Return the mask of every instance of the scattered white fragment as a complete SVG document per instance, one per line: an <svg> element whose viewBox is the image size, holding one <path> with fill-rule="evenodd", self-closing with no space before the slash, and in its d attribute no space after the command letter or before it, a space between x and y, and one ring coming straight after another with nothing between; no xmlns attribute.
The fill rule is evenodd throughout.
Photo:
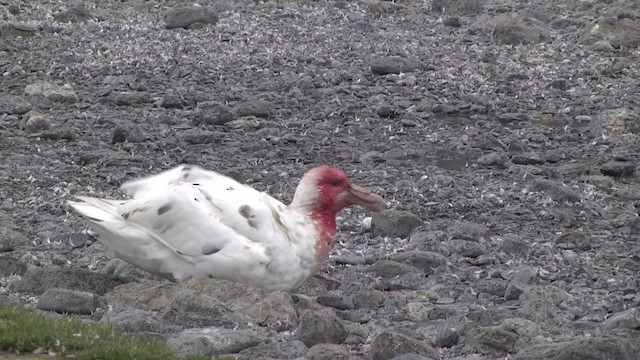
<svg viewBox="0 0 640 360"><path fill-rule="evenodd" d="M370 217L366 217L361 221L361 225L362 229L366 230L370 230L371 228L371 224L372 218Z"/></svg>

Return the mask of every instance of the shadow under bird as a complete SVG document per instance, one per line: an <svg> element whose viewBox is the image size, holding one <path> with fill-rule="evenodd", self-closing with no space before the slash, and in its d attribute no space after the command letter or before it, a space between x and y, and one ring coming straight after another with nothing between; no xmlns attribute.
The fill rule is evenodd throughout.
<svg viewBox="0 0 640 360"><path fill-rule="evenodd" d="M229 280L268 290L288 290L296 288L317 271L331 249L336 228L336 214L342 209L351 205L359 205L372 211L383 211L385 204L383 198L362 187L352 184L342 171L325 165L310 169L300 181L291 204L287 205L265 194L223 175L191 165L182 165L156 175L127 182L120 187L131 198L125 201L82 196L77 196L77 201L68 201L69 205L86 218L102 242L118 257L151 273L179 282L194 278L215 278Z"/></svg>

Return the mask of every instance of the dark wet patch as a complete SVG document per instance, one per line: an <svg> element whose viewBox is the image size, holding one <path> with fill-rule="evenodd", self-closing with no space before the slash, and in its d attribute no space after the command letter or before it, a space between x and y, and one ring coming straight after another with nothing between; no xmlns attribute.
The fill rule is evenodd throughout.
<svg viewBox="0 0 640 360"><path fill-rule="evenodd" d="M215 245L206 245L202 247L202 251L201 249L203 255L212 255L220 251L221 249Z"/></svg>
<svg viewBox="0 0 640 360"><path fill-rule="evenodd" d="M255 220L255 216L252 212L252 208L250 206L246 205L242 205L241 207L240 205L239 211L240 215L247 219L247 222L249 226L255 229L257 229L257 223Z"/></svg>
<svg viewBox="0 0 640 360"><path fill-rule="evenodd" d="M172 204L170 203L166 203L157 209L157 215L162 215L171 210L172 208Z"/></svg>

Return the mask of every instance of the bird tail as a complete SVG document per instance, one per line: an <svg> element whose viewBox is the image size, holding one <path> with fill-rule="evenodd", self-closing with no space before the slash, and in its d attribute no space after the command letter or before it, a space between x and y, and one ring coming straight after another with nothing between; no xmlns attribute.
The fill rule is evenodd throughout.
<svg viewBox="0 0 640 360"><path fill-rule="evenodd" d="M129 221L120 214L122 205L127 201L105 199L82 196L75 196L80 201L66 201L72 208L88 219L92 228L98 235L98 239L103 243L118 257L147 271L171 280L182 280L190 277L189 271L193 265L188 257L178 252L152 232Z"/></svg>
<svg viewBox="0 0 640 360"><path fill-rule="evenodd" d="M75 196L79 201L67 201L68 204L75 210L89 219L97 225L102 222L110 222L110 223L123 221L117 212L118 206L122 204L122 201L105 199L83 196Z"/></svg>

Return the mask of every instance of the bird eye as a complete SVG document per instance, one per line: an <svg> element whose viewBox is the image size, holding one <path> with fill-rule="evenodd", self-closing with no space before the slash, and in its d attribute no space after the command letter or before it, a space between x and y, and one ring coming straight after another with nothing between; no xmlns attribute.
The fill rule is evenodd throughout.
<svg viewBox="0 0 640 360"><path fill-rule="evenodd" d="M332 186L336 186L340 184L341 182L341 180L339 179L330 179L329 182Z"/></svg>

